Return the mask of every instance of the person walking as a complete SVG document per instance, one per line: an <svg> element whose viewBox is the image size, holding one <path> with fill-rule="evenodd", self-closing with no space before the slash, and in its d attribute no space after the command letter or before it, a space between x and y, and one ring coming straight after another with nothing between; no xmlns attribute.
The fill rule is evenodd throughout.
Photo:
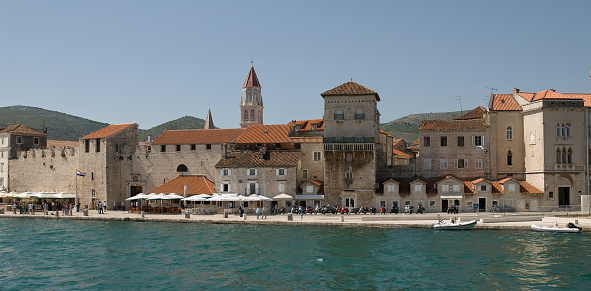
<svg viewBox="0 0 591 291"><path fill-rule="evenodd" d="M107 201L104 201L103 206L103 213L104 215L107 209Z"/></svg>
<svg viewBox="0 0 591 291"><path fill-rule="evenodd" d="M98 204L98 214L102 214L102 202L99 201Z"/></svg>
<svg viewBox="0 0 591 291"><path fill-rule="evenodd" d="M261 219L266 219L267 217L266 211L267 211L266 207L263 206L262 211L262 215Z"/></svg>
<svg viewBox="0 0 591 291"><path fill-rule="evenodd" d="M259 219L260 212L260 208L258 207L257 206L256 213L256 218Z"/></svg>

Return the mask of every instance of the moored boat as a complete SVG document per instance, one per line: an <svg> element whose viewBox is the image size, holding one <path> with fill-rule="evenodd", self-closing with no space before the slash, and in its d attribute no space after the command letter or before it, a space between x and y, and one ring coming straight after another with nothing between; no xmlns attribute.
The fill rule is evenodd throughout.
<svg viewBox="0 0 591 291"><path fill-rule="evenodd" d="M543 232L547 232L568 233L579 233L583 230L579 227L562 227L554 226L550 227L546 226L540 226L532 223L531 228L534 231Z"/></svg>
<svg viewBox="0 0 591 291"><path fill-rule="evenodd" d="M440 218L437 224L433 225L434 230L435 229L440 230L471 230L477 224L477 220L473 220L465 222L458 222L454 220L448 223L445 222L441 219Z"/></svg>

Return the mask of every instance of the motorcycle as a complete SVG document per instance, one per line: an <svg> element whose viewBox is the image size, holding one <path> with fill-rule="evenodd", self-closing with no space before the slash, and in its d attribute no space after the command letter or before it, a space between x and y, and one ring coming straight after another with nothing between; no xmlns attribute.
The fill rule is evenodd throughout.
<svg viewBox="0 0 591 291"><path fill-rule="evenodd" d="M398 214L399 210L399 208L394 206L391 208L391 212L390 213Z"/></svg>

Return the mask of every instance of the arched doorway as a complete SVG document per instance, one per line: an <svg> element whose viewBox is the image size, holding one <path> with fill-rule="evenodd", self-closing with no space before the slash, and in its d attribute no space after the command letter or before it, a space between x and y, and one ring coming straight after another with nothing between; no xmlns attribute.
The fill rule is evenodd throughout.
<svg viewBox="0 0 591 291"><path fill-rule="evenodd" d="M570 193L572 183L570 178L565 176L563 176L558 179L558 205L561 206L566 205L570 205Z"/></svg>

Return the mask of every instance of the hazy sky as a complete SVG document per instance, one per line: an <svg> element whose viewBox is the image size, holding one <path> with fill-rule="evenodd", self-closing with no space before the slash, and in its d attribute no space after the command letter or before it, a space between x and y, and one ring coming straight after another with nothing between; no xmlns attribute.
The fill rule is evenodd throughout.
<svg viewBox="0 0 591 291"><path fill-rule="evenodd" d="M0 106L21 105L40 107L112 124L137 122L144 129L187 115L205 118L210 107L216 127L239 128L241 90L252 60L261 84L264 103L264 120L266 124L283 124L295 119L323 118L323 99L319 94L352 79L380 94L381 123L414 113L453 111L460 109L459 95L464 111L486 103L493 87L496 93L510 93L515 86L526 92L537 92L553 88L560 92L591 93L591 1L220 1L15 1L0 0Z"/></svg>

